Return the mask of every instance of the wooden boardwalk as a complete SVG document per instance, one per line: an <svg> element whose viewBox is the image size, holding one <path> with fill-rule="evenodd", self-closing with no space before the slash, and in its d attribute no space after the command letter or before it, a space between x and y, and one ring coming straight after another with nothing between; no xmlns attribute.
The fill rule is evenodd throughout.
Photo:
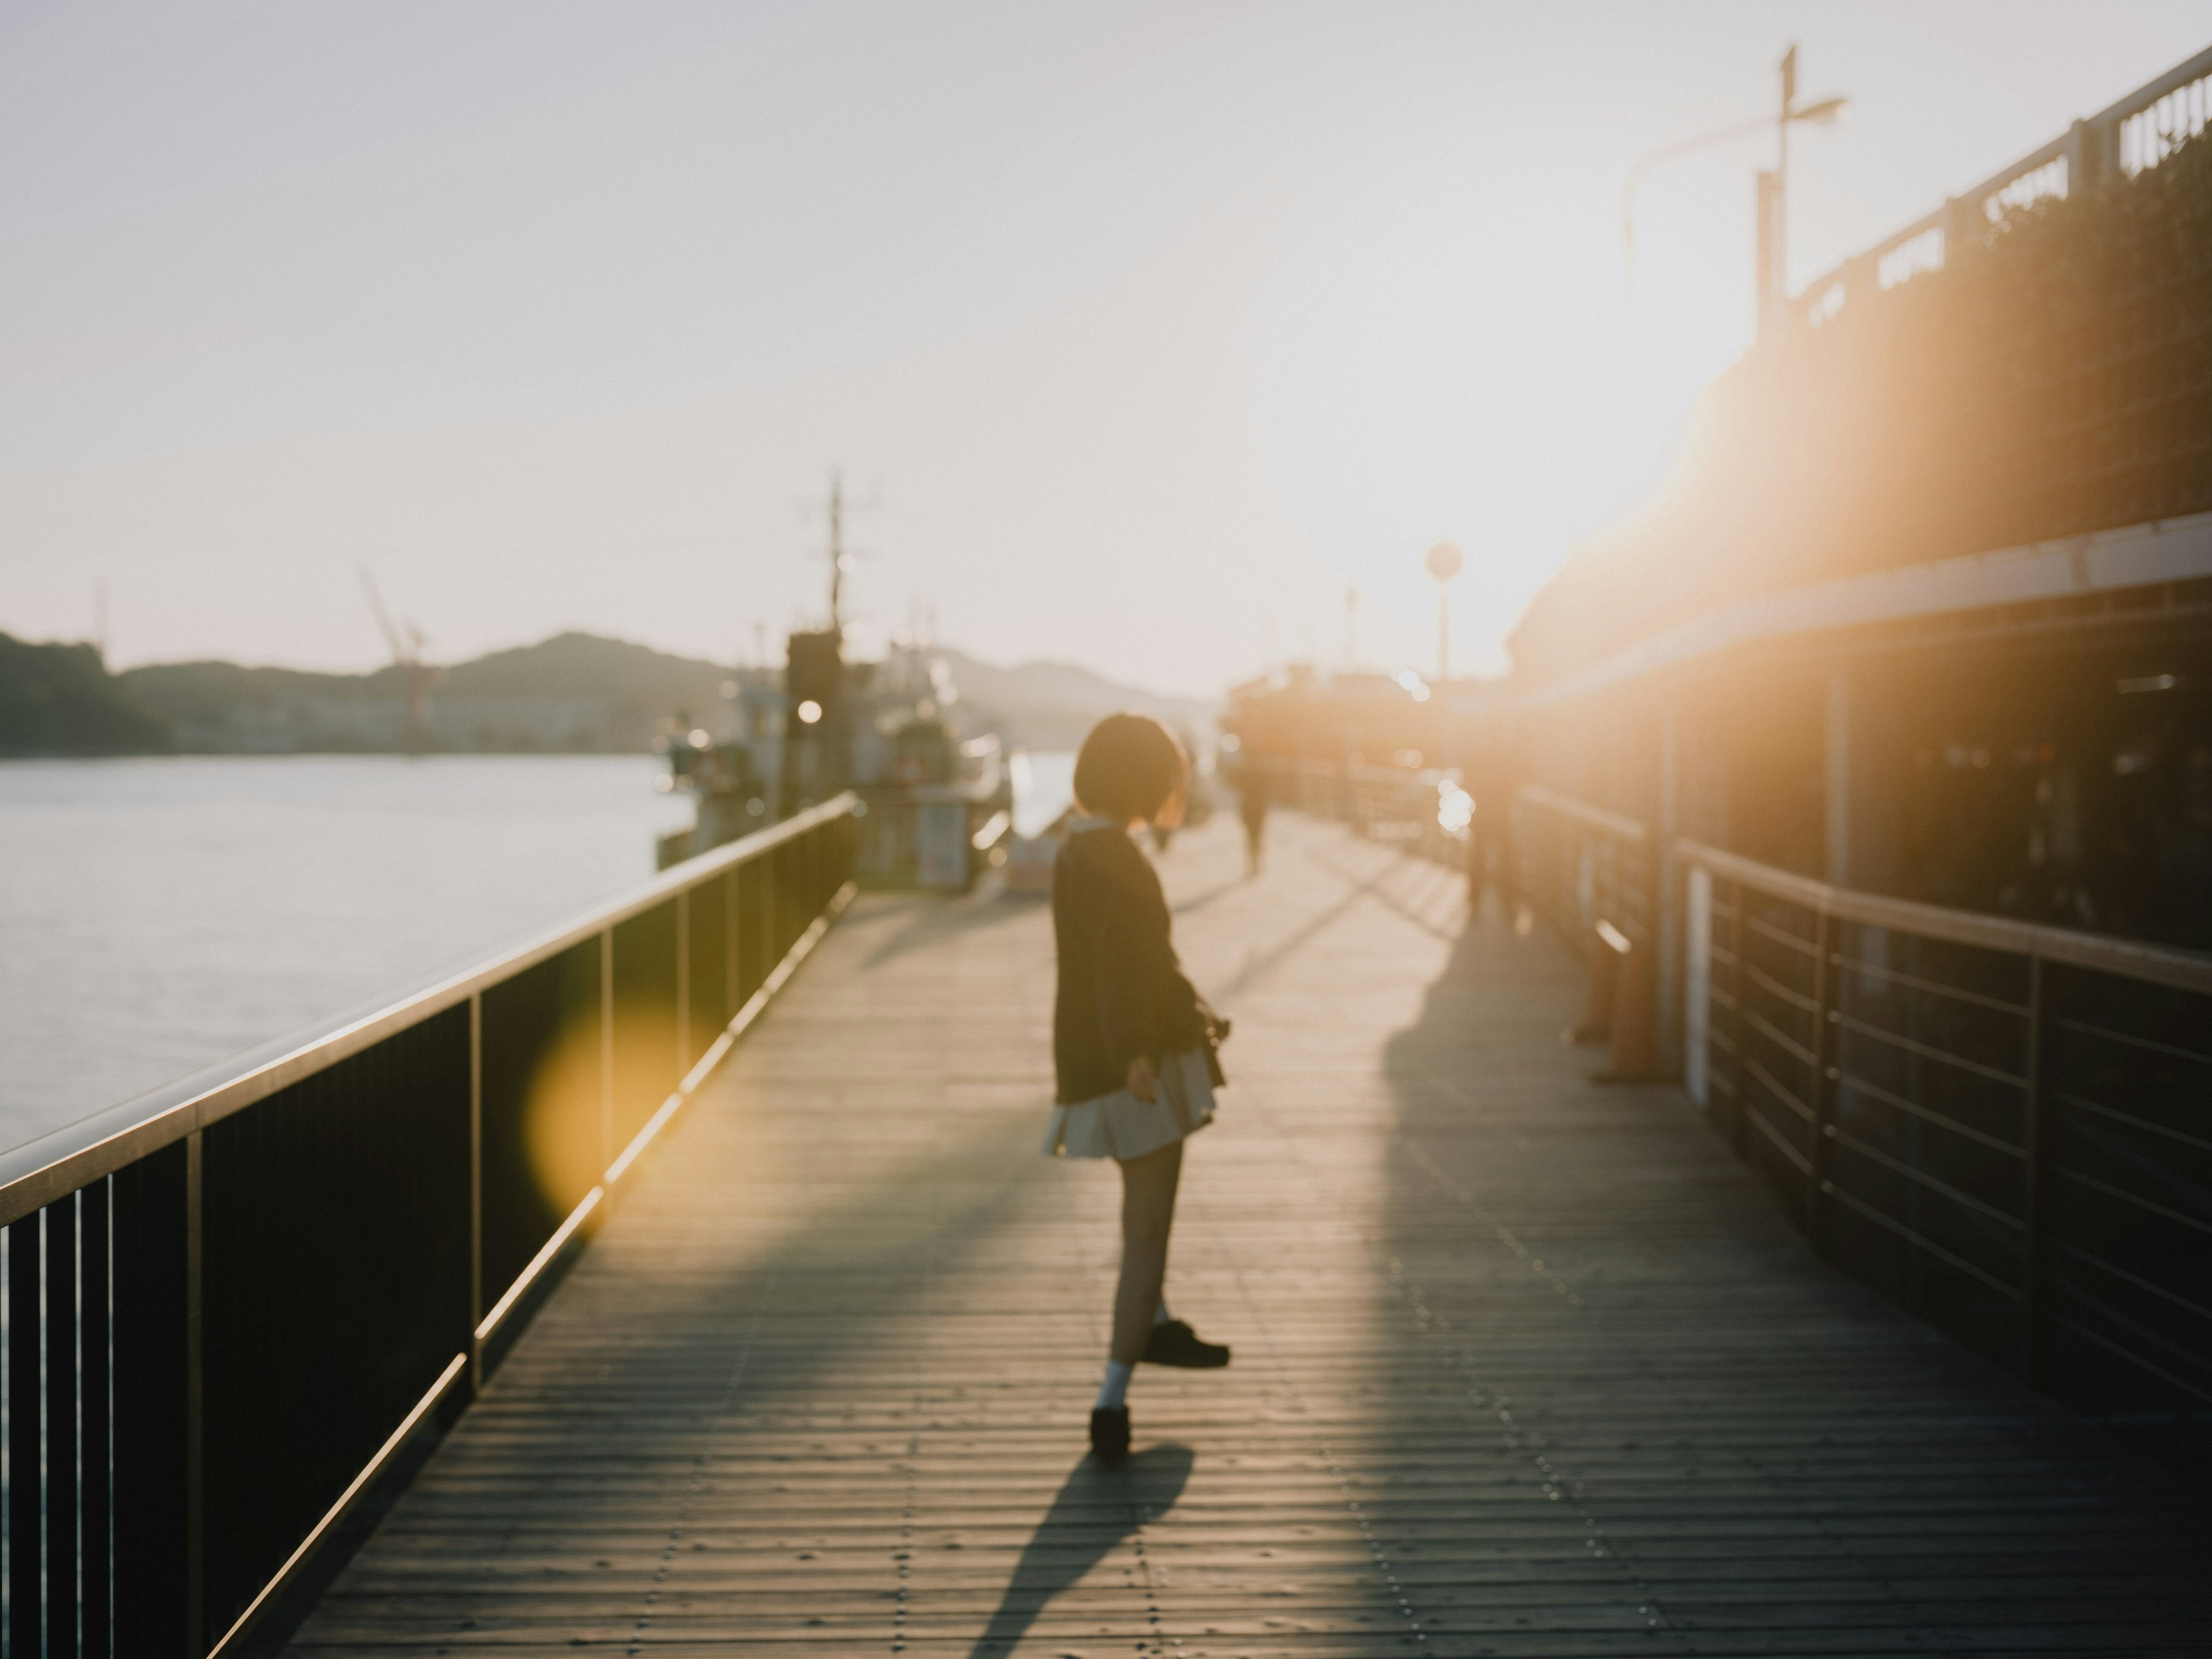
<svg viewBox="0 0 2212 1659"><path fill-rule="evenodd" d="M1116 1253L1112 1170L1036 1155L1049 1086L1050 921L1034 902L868 897L855 906L714 1084L472 1409L295 1638L300 1655L640 1652L1043 1656L2188 1653L2212 1652L2212 1532L2203 1502L1812 1257L1763 1190L1673 1091L1596 1088L1557 1035L1577 1006L1577 974L1557 943L1490 916L1464 930L1457 882L1331 827L1279 819L1270 871L1245 883L1231 824L1184 836L1162 863L1193 976L1237 1020L1223 1120L1193 1142L1169 1290L1176 1309L1237 1351L1226 1373L1140 1371L1131 1397L1140 1455L1115 1472L1081 1458Z"/></svg>

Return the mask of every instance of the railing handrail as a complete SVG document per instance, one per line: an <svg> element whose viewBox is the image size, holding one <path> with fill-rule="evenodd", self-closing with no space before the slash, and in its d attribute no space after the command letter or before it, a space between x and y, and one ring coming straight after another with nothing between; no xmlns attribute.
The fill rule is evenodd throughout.
<svg viewBox="0 0 2212 1659"><path fill-rule="evenodd" d="M1632 843L1641 843L1646 837L1647 827L1642 821L1594 806L1537 784L1523 783L1517 792L1518 798Z"/></svg>
<svg viewBox="0 0 2212 1659"><path fill-rule="evenodd" d="M1947 203L1808 282L1790 301L1817 301L1839 282L1847 283L1852 272L1875 269L1884 256L1917 238L1939 228L1948 229L1954 205L1970 204L1978 214L1983 204L2019 179L2063 157L2069 161L2069 195L2079 192L2083 181L2072 175L2076 156L2087 143L2098 143L2100 158L2112 150L2105 137L2130 118L2152 107L2171 93L2212 73L2212 47L2208 47L2090 116L2075 122L2067 131L1948 198Z"/></svg>
<svg viewBox="0 0 2212 1659"><path fill-rule="evenodd" d="M1565 702L1730 650L1810 635L2080 599L2212 576L2212 513L2200 513L1917 563L1863 572L1730 599L1650 633L1521 696L1518 706L1527 710Z"/></svg>
<svg viewBox="0 0 2212 1659"><path fill-rule="evenodd" d="M456 973L441 973L415 990L385 996L297 1030L0 1153L0 1225L11 1223L96 1180L372 1046L630 918L728 868L740 865L851 811L856 798L848 791L777 824L685 861L568 921Z"/></svg>
<svg viewBox="0 0 2212 1659"><path fill-rule="evenodd" d="M2146 982L2203 994L2212 994L2212 955L1840 888L1684 838L1673 846L1678 860L1831 917L1972 946L2043 958Z"/></svg>

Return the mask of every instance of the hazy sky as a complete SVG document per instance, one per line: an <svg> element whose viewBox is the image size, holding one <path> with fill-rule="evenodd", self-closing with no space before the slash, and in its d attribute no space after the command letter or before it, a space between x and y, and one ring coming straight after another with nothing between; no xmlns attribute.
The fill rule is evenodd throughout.
<svg viewBox="0 0 2212 1659"><path fill-rule="evenodd" d="M1792 259L1801 283L2212 40L2207 0L1705 4L762 4L54 3L0 2L0 629L33 637L86 637L104 580L118 663L201 655L360 668L381 653L354 571L363 562L447 659L581 626L726 659L820 604L819 526L802 511L837 462L874 507L855 517L857 623L879 637L921 597L938 605L944 637L993 659L1067 658L1164 688L1212 690L1275 653L1343 650L1345 588L1359 588L1362 654L1381 663L1433 659L1433 599L1419 555L1448 536L1470 556L1455 600L1462 664L1496 669L1505 629L1571 542L1652 476L1694 391L1748 341L1753 174L1771 143L1748 141L1654 173L1639 198L1640 281L1626 302L1620 257L1622 177L1643 150L1771 107L1780 52L1799 40L1805 93L1850 94L1852 121L1795 149Z"/></svg>

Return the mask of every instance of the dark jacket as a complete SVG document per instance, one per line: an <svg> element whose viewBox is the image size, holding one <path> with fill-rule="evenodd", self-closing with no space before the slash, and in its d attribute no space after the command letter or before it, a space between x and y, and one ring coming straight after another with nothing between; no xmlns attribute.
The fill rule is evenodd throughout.
<svg viewBox="0 0 2212 1659"><path fill-rule="evenodd" d="M1052 884L1059 978L1054 1023L1058 1103L1073 1105L1124 1089L1129 1062L1140 1055L1162 1056L1195 1048L1206 1041L1209 1015L1200 998L1180 970L1170 939L1170 918L1161 884L1148 860L1126 833L1115 828L1096 828L1068 834L1055 858Z"/></svg>

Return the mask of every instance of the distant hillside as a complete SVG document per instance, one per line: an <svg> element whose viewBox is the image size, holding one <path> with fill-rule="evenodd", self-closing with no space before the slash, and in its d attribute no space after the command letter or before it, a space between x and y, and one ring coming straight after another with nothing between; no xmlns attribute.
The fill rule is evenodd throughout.
<svg viewBox="0 0 2212 1659"><path fill-rule="evenodd" d="M0 756L100 755L161 752L174 746L169 723L139 703L125 685L106 672L95 648L88 644L33 644L0 632Z"/></svg>
<svg viewBox="0 0 2212 1659"><path fill-rule="evenodd" d="M714 707L729 670L714 664L660 653L641 644L568 632L532 646L495 653L444 669L432 690L428 724L435 748L462 752L623 752L646 749L667 717L704 714ZM388 667L366 675L341 675L205 661L151 665L130 671L122 678L137 698L173 723L179 746L194 752L383 752L398 746L404 717L405 684L398 670Z"/></svg>
<svg viewBox="0 0 2212 1659"><path fill-rule="evenodd" d="M572 631L531 646L497 652L444 669L432 692L428 721L434 746L446 750L486 752L634 751L645 749L669 720L712 723L732 668L623 641ZM191 752L381 752L398 745L405 689L397 669L348 676L206 661L145 666L120 676L120 686L174 732L176 745ZM1210 712L1205 703L1158 696L1071 665L1040 662L1003 669L948 648L941 651L962 696L957 710L967 729L998 731L1012 748L1072 749L1103 714L1121 709L1153 714L1175 726L1195 724Z"/></svg>
<svg viewBox="0 0 2212 1659"><path fill-rule="evenodd" d="M578 632L568 632L534 645L498 652L453 666L443 675L441 689L444 696L472 699L567 698L605 697L645 708L675 710L688 707L703 711L717 700L732 670L712 662L667 654L641 644Z"/></svg>
<svg viewBox="0 0 2212 1659"><path fill-rule="evenodd" d="M953 648L939 652L951 667L973 725L1000 732L1009 748L1066 750L1076 748L1091 726L1106 714L1124 711L1151 714L1173 728L1194 726L1210 718L1213 706L1201 701L1167 697L1117 683L1075 665L1038 661L1006 669L983 663Z"/></svg>

